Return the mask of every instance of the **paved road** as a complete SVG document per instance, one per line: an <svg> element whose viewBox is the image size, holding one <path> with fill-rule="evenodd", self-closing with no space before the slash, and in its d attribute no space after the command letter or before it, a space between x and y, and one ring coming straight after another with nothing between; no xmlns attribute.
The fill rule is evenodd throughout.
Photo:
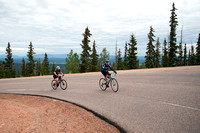
<svg viewBox="0 0 200 133"><path fill-rule="evenodd" d="M65 78L68 82L68 89L64 91L59 88L58 90L52 90L50 86L50 82L53 76L13 79L6 79L0 80L0 93L23 93L45 95L60 98L80 104L99 113L117 123L131 133L138 132L160 132L166 132L170 133L174 132L179 133L187 132L194 133L200 132L200 66L196 66L194 67L188 67L161 69L132 70L128 71L118 71L118 75L116 77L120 85L120 89L116 94L110 89L103 91L99 90L98 80L102 77L100 73L65 75Z"/></svg>

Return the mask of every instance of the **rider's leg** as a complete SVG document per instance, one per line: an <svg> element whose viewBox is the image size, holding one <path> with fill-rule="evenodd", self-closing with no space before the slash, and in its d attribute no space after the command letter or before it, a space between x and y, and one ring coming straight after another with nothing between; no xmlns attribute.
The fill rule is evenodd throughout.
<svg viewBox="0 0 200 133"><path fill-rule="evenodd" d="M57 86L57 84L58 78L53 79L55 80L55 86Z"/></svg>
<svg viewBox="0 0 200 133"><path fill-rule="evenodd" d="M55 84L57 87L57 79L55 79Z"/></svg>
<svg viewBox="0 0 200 133"><path fill-rule="evenodd" d="M107 77L108 75L105 71L101 71L101 72L105 78L105 81L107 81Z"/></svg>
<svg viewBox="0 0 200 133"><path fill-rule="evenodd" d="M105 80L107 84L107 81L108 73L105 77Z"/></svg>
<svg viewBox="0 0 200 133"><path fill-rule="evenodd" d="M110 79L110 77L108 77L108 73L105 78L106 83L106 87L109 87L108 79Z"/></svg>

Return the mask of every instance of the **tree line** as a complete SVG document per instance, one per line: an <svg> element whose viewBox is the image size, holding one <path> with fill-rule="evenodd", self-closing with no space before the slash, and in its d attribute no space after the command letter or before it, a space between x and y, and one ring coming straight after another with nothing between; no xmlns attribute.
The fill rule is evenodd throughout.
<svg viewBox="0 0 200 133"><path fill-rule="evenodd" d="M184 50L183 47L182 36L182 32L183 28L181 31L181 39L179 45L177 45L176 32L176 28L178 25L177 16L175 12L177 9L176 7L175 9L175 4L173 3L171 11L171 15L169 23L170 23L170 34L167 42L166 37L164 40L162 50L162 55L160 49L161 48L160 44L159 37L158 37L154 46L153 42L155 42L155 37L154 33L155 31L151 25L150 30L150 31L148 35L148 39L149 41L147 45L147 49L146 56L145 55L146 60L144 64L143 62L143 67L146 68L168 67L180 66L193 65L200 65L200 57L199 59L200 53L200 33L198 39L196 46L196 52L194 51L194 47L195 46L191 45L191 49L187 50L186 44L184 44Z"/></svg>
<svg viewBox="0 0 200 133"><path fill-rule="evenodd" d="M139 65L139 60L137 57L137 41L133 33L132 35L131 33L129 43L125 42L124 52L124 56L122 58L122 51L119 49L117 49L117 45L116 43L115 58L115 62L111 65L113 65L114 69L121 70L133 69L144 68L172 67L177 66L196 65L200 65L200 33L198 39L196 46L196 53L192 44L191 49L187 50L186 44L184 44L184 49L182 42L182 29L181 32L181 40L178 46L177 44L176 33L176 29L178 25L177 16L175 12L176 10L174 2L171 10L171 15L169 23L170 29L170 34L167 41L165 37L162 47L161 51L161 44L158 36L156 40L154 35L155 31L151 25L150 30L147 35L148 41L146 49L145 62L142 63L142 65ZM93 42L92 49L90 46L90 38L92 35L88 27L86 27L85 32L81 35L83 35L82 43L79 45L83 48L80 56L72 50L67 54L66 60L66 64L65 66L68 73L76 73L95 72L100 71L102 64L104 64L105 60L109 59L110 53L104 47L99 55L97 52L95 39ZM45 53L43 61L34 59L34 54L35 54L32 42L30 42L28 49L27 56L28 58L26 62L24 58L22 59L21 72L18 76L22 76L24 77L46 75L53 74L55 67L54 62L51 69L50 67L47 53ZM6 51L6 55L5 61L0 61L0 78L12 78L16 77L16 70L13 68L14 60L12 57L12 50L9 42Z"/></svg>
<svg viewBox="0 0 200 133"><path fill-rule="evenodd" d="M0 61L0 78L15 78L18 74L18 78L20 76L25 77L36 76L45 75L49 75L50 73L49 68L49 64L47 54L45 53L44 59L41 63L40 58L37 62L34 58L34 54L35 54L32 42L30 42L28 49L27 56L28 58L26 62L24 58L22 58L21 72L20 74L18 73L17 75L17 71L13 67L14 63L14 59L12 57L12 51L10 43L8 41L8 45L6 49L6 57L4 62ZM53 67L55 67L54 65Z"/></svg>

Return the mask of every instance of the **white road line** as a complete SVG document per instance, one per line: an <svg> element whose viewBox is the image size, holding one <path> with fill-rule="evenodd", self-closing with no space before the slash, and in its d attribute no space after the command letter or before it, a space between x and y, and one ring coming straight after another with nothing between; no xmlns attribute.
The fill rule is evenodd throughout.
<svg viewBox="0 0 200 133"><path fill-rule="evenodd" d="M27 84L31 82L14 82L12 83L5 83L8 84L12 84L10 85L15 84Z"/></svg>
<svg viewBox="0 0 200 133"><path fill-rule="evenodd" d="M11 90L4 90L7 91L26 91L28 89L11 89L13 90L9 89Z"/></svg>
<svg viewBox="0 0 200 133"><path fill-rule="evenodd" d="M165 102L161 102L161 103L169 105L178 107L185 108L197 111L200 111L200 109L187 106L185 106L177 104L169 103Z"/></svg>
<svg viewBox="0 0 200 133"><path fill-rule="evenodd" d="M12 92L21 91L27 92L32 91L38 91L39 90L46 91L51 89L7 89L3 91L9 91L11 92L14 91Z"/></svg>

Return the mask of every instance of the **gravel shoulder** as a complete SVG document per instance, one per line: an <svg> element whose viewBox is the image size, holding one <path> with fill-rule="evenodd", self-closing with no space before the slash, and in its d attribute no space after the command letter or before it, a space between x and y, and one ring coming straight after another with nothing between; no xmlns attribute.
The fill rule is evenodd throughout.
<svg viewBox="0 0 200 133"><path fill-rule="evenodd" d="M6 94L0 94L0 132L19 132L23 133L32 132L36 133L37 132L57 132L61 133L68 132L98 132L119 133L118 129L97 117L93 113L86 111L86 110L67 102L57 100L43 97L31 96L24 95Z"/></svg>

